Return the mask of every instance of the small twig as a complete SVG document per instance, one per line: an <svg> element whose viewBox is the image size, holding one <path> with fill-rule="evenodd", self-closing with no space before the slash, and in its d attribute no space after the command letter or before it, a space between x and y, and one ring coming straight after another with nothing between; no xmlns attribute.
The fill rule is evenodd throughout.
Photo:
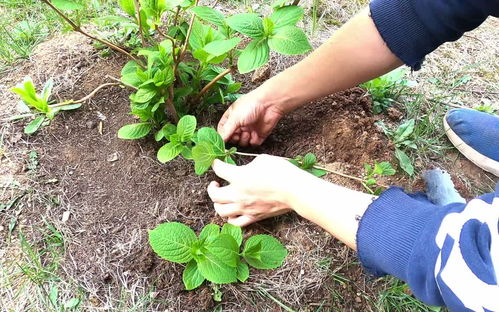
<svg viewBox="0 0 499 312"><path fill-rule="evenodd" d="M96 93L103 88L110 86L122 85L120 84L122 83L106 83L99 86L91 92L91 93L84 97L79 100L75 101L71 100L67 102L50 105L51 108L61 107L63 106L75 104L79 104L84 102L95 96Z"/></svg>
<svg viewBox="0 0 499 312"><path fill-rule="evenodd" d="M300 2L300 0L293 0L295 1L291 4L294 6L297 6Z"/></svg>
<svg viewBox="0 0 499 312"><path fill-rule="evenodd" d="M143 33L142 23L140 13L140 5L138 0L134 0L135 7L136 11L138 25L139 27L139 34L142 42L142 46L145 47L146 47L146 42Z"/></svg>
<svg viewBox="0 0 499 312"><path fill-rule="evenodd" d="M174 17L173 22L173 27L177 26L179 14L180 12L180 8L181 10L180 6L177 6L177 10Z"/></svg>
<svg viewBox="0 0 499 312"><path fill-rule="evenodd" d="M50 1L46 0L40 0L45 3L60 16L72 27L72 29L91 39L99 42L120 53L124 54L136 62L142 67L145 68L145 65L141 64L143 63L125 50L114 44L104 39L101 39L92 35L91 35L84 31L70 19L63 13L53 5Z"/></svg>
<svg viewBox="0 0 499 312"><path fill-rule="evenodd" d="M313 168L326 171L333 174L337 175L354 180L355 180L363 184L366 183L364 179L349 175L333 170L323 167L314 165ZM236 155L244 156L255 157L259 156L259 154L248 153L240 152L235 152ZM275 156L286 160L292 160L291 158L280 156ZM387 188L387 186L378 183L378 185Z"/></svg>
<svg viewBox="0 0 499 312"><path fill-rule="evenodd" d="M197 102L202 98L204 94L208 91L220 80L227 75L233 72L233 68L231 67L218 75L203 88L197 96L195 102Z"/></svg>
<svg viewBox="0 0 499 312"><path fill-rule="evenodd" d="M173 102L174 96L173 82L168 88L168 97L166 101L166 108L176 124L179 120L178 115Z"/></svg>
<svg viewBox="0 0 499 312"><path fill-rule="evenodd" d="M194 21L195 21L196 16L197 15L193 14L190 20L189 25L188 32L187 32L184 44L180 53L179 52L178 62L181 62L186 51L189 41L192 31ZM194 6L196 6L198 2L198 0L196 0Z"/></svg>

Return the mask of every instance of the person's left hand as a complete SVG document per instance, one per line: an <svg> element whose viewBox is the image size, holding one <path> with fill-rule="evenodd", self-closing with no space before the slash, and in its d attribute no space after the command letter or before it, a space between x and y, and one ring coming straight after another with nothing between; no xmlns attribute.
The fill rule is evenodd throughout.
<svg viewBox="0 0 499 312"><path fill-rule="evenodd" d="M218 176L228 181L230 185L222 187L214 181L208 186L208 193L214 204L214 208L220 216L227 218L229 223L239 226L245 226L263 219L283 214L292 210L292 200L293 195L303 180L303 171L284 159L267 155L260 155L247 165L243 166L234 166L215 159L213 169Z"/></svg>

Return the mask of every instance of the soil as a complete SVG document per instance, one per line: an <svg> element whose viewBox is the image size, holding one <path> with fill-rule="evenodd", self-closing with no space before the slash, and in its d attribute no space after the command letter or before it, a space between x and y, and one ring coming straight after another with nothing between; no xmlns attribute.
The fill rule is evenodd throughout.
<svg viewBox="0 0 499 312"><path fill-rule="evenodd" d="M52 123L29 140L40 156L40 180L58 180L57 186L49 185L43 186L62 201L47 213L58 218L66 212L71 214L65 225L65 234L69 239L64 267L67 275L81 282L90 294L89 302L97 308L107 309L109 293L118 299L123 287L137 286L154 290L151 294L157 301L157 310L188 311L205 311L217 306L212 297L212 289L206 285L195 291L184 291L181 279L183 266L160 260L151 250L147 241L147 230L167 221L181 221L198 231L208 223L222 224L223 220L216 216L206 192L207 183L216 178L212 172L202 177L195 176L191 162L179 159L163 165L156 160L157 143L150 139L131 141L117 139L116 133L121 126L135 121L129 113L129 90L113 87L99 93L80 109L58 115ZM272 271L253 271L248 283L222 286L224 310L261 311L281 311L280 307L266 293L287 305L306 311L319 309L349 311L375 311L373 301L383 283L370 280L362 271L353 252L316 226L292 214L265 221L249 227L245 234L267 233L277 236L287 247L290 253L283 267ZM260 147L247 151L291 157L309 152L315 153L322 164L345 173L360 176L364 163L393 161L393 147L375 123L380 117L371 114L371 103L364 90L355 88L319 100L285 117L265 143ZM58 92L61 98L81 98L106 80L105 75L119 76L120 69L126 60L120 58L102 59L94 57L80 74L77 82L70 90ZM354 189L363 190L357 182L329 174L326 179ZM396 184L408 187L414 183L402 176L383 179L384 184ZM22 213L27 221L35 223L40 219L40 210L33 209ZM217 115L208 117L207 123L215 125L222 110ZM243 164L250 159L239 159ZM16 131L23 131L19 124Z"/></svg>

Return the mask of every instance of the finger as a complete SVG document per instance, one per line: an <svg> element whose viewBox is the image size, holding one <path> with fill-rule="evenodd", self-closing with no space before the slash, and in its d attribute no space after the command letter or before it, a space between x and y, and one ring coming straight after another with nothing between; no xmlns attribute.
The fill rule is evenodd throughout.
<svg viewBox="0 0 499 312"><path fill-rule="evenodd" d="M237 166L226 163L217 159L213 162L212 168L217 176L231 183L238 178L242 178L241 173L241 168Z"/></svg>
<svg viewBox="0 0 499 312"><path fill-rule="evenodd" d="M217 127L217 131L220 133L222 130L222 129L227 121L228 118L233 108L233 106L229 106L229 108L225 111L220 120Z"/></svg>
<svg viewBox="0 0 499 312"><path fill-rule="evenodd" d="M242 212L240 204L236 203L222 204L218 203L214 203L214 207L217 213L222 217L230 217L228 218L240 216Z"/></svg>
<svg viewBox="0 0 499 312"><path fill-rule="evenodd" d="M252 146L260 145L263 141L259 136L257 132L255 131L251 131L251 135L249 143Z"/></svg>
<svg viewBox="0 0 499 312"><path fill-rule="evenodd" d="M235 193L230 186L223 187L219 187L221 186L216 182L215 181L211 182L207 189L210 199L215 203L221 204L232 203L236 201L236 199L234 195Z"/></svg>
<svg viewBox="0 0 499 312"><path fill-rule="evenodd" d="M258 221L258 220L256 217L244 215L242 215L237 217L231 218L228 219L228 223L229 223L236 226L243 227L244 227Z"/></svg>
<svg viewBox="0 0 499 312"><path fill-rule="evenodd" d="M222 137L224 141L227 141L238 127L238 123L235 118L234 116L230 117L228 116L226 121L220 128L219 132Z"/></svg>
<svg viewBox="0 0 499 312"><path fill-rule="evenodd" d="M248 146L250 138L250 133L246 131L244 132L242 132L239 142L239 145L243 147Z"/></svg>

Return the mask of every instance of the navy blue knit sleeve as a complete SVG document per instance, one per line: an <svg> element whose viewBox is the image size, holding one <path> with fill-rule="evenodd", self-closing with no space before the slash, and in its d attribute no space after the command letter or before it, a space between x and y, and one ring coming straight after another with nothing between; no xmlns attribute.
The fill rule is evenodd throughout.
<svg viewBox="0 0 499 312"><path fill-rule="evenodd" d="M407 65L416 70L420 68L425 56L445 42L457 40L466 32L478 27L489 16L499 16L499 0L373 0L370 4L371 16L379 32L391 51Z"/></svg>
<svg viewBox="0 0 499 312"><path fill-rule="evenodd" d="M445 305L452 311L499 311L499 236L499 183L495 193L475 199L466 204L458 203L442 206L433 205L423 194L409 195L399 188L390 188L369 206L360 222L357 237L358 256L365 269L376 276L391 274L407 282L416 297L430 305L439 306Z"/></svg>

